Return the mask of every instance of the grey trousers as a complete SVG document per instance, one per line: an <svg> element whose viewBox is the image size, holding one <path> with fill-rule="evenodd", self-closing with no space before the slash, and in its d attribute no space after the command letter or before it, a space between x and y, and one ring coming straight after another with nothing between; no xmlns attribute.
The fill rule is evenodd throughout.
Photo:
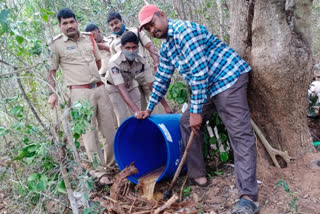
<svg viewBox="0 0 320 214"><path fill-rule="evenodd" d="M247 101L247 95L248 73L240 75L240 76L233 86L226 90L207 100L202 109L203 125L198 134L194 136L193 143L187 158L188 177L193 178L202 177L206 176L205 161L204 163L203 155L204 125L214 111L217 111L223 122L228 132L229 137L234 153L235 171L237 188L240 190L240 197L247 194L252 200L256 201L258 197L258 189L256 175L256 164L257 154L254 134L250 122L250 118L249 109ZM189 120L190 114L190 103L188 108L181 117L180 124L182 140L186 147L191 131Z"/></svg>

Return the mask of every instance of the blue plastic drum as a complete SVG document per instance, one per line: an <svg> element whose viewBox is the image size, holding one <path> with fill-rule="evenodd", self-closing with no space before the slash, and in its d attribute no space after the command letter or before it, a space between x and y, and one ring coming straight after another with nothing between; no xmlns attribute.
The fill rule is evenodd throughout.
<svg viewBox="0 0 320 214"><path fill-rule="evenodd" d="M181 143L180 122L181 114L155 114L157 115L152 115L148 118L143 120L139 120L133 117L131 117L124 121L118 129L114 141L114 149L115 159L120 169L121 170L130 165L131 162L135 162L135 166L138 170L138 174L127 177L129 180L136 184L138 183L138 179L148 173L164 166L165 168L163 172L158 179L157 182L165 178L168 178L173 176L178 166L182 156L181 151L182 141Z"/></svg>

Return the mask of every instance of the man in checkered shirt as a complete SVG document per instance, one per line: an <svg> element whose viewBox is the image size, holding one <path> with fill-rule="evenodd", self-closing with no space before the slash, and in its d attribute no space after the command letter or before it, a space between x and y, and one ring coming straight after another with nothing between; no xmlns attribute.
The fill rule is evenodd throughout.
<svg viewBox="0 0 320 214"><path fill-rule="evenodd" d="M233 50L213 35L203 26L187 21L167 19L166 15L154 5L146 5L139 11L140 31L143 27L152 37L163 39L160 54L160 61L153 85L153 90L146 110L136 114L136 118L143 119L149 116L154 108L166 93L174 71L177 70L191 88L192 94L188 109L184 113L180 122L182 140L185 146L192 131L196 133L187 160L188 175L194 183L200 186L204 186L208 184L203 156L203 125L211 116L213 111L217 111L227 129L234 152L236 180L240 193L240 200L234 212L239 213L243 211L254 214L258 209L257 203L258 193L256 174L256 158L257 154L255 140L250 122L249 110L247 100L247 94L248 73L252 68Z"/></svg>

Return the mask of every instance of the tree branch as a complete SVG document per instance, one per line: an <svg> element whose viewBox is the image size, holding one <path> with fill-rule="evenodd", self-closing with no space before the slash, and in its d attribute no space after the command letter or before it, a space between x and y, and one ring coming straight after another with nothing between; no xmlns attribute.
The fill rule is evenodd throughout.
<svg viewBox="0 0 320 214"><path fill-rule="evenodd" d="M18 84L21 91L31 110L35 116L37 120L44 129L46 130L46 128L44 124L40 118L34 107L31 102L25 91L20 79L19 80L19 75L18 73L16 74L18 78L17 79Z"/></svg>
<svg viewBox="0 0 320 214"><path fill-rule="evenodd" d="M3 74L0 74L0 77L5 76L6 76L19 73L25 71L31 72L27 70L29 70L36 67L44 62L40 62L33 66L27 67L17 70L16 71L17 67L14 66L9 64L6 64L7 63L1 60L0 61L0 62L9 66L13 67L15 70L15 71Z"/></svg>

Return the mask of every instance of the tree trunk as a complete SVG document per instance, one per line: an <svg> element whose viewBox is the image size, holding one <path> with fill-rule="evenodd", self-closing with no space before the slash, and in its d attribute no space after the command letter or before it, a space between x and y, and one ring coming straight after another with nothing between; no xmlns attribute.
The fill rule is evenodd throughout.
<svg viewBox="0 0 320 214"><path fill-rule="evenodd" d="M286 0L240 0L231 2L230 23L231 21L230 38L230 46L234 48L240 55L248 61L253 70L250 75L250 86L248 91L251 116L260 128L271 145L276 149L288 151L290 156L296 157L312 150L312 139L308 128L306 115L308 102L307 95L307 90L311 79L312 61L310 30L310 11L312 4L312 0L302 0L297 3L293 0L290 1L290 11L286 5Z"/></svg>

